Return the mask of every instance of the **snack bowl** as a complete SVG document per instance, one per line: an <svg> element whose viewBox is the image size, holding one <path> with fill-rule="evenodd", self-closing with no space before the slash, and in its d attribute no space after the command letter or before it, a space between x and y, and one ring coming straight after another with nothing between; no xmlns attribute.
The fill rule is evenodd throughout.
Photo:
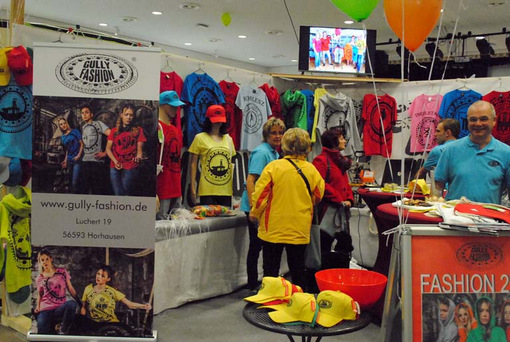
<svg viewBox="0 0 510 342"><path fill-rule="evenodd" d="M359 304L362 309L366 309L371 307L379 300L385 289L388 278L384 275L373 271L356 269L327 269L316 272L315 277L320 291L330 290L343 292L351 297Z"/></svg>

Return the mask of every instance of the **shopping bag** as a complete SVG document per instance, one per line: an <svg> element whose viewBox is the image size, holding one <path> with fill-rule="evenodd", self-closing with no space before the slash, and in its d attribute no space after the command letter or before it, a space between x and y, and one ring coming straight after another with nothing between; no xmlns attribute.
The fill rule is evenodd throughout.
<svg viewBox="0 0 510 342"><path fill-rule="evenodd" d="M305 267L308 269L313 269L317 270L321 269L321 257L320 234L320 227L316 224L312 224L310 232L310 242L307 247L305 251Z"/></svg>

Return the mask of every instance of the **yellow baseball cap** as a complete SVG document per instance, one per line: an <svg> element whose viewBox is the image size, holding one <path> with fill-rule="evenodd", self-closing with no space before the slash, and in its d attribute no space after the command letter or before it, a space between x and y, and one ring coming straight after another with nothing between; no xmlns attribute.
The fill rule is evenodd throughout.
<svg viewBox="0 0 510 342"><path fill-rule="evenodd" d="M317 318L317 323L324 327L331 327L339 323L344 319L353 320L357 318L360 313L360 309L358 303L353 300L350 296L344 293L337 291L326 290L319 293L317 297L317 302L319 310L319 314Z"/></svg>
<svg viewBox="0 0 510 342"><path fill-rule="evenodd" d="M10 79L11 75L10 70L8 66L8 61L5 49L1 49L0 54L0 86L5 86L9 84Z"/></svg>
<svg viewBox="0 0 510 342"><path fill-rule="evenodd" d="M288 303L273 306L269 306L277 311L269 312L269 316L274 322L281 323L297 322L314 323L316 317L318 306L314 295L307 293L294 293Z"/></svg>
<svg viewBox="0 0 510 342"><path fill-rule="evenodd" d="M255 295L244 298L244 300L260 304L274 301L279 300L287 302L290 299L293 292L302 292L302 290L299 286L295 286L283 277L264 277L260 288L257 294Z"/></svg>

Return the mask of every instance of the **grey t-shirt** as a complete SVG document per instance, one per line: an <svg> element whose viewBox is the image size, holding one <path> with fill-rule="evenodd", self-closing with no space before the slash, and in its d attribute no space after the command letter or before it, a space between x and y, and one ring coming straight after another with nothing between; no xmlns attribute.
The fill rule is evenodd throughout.
<svg viewBox="0 0 510 342"><path fill-rule="evenodd" d="M83 161L99 162L103 163L105 159L95 159L94 156L96 152L102 152L102 148L103 138L105 138L104 134L108 128L103 122L99 121L93 121L90 123L86 123L82 128L82 138L84 145L84 150Z"/></svg>

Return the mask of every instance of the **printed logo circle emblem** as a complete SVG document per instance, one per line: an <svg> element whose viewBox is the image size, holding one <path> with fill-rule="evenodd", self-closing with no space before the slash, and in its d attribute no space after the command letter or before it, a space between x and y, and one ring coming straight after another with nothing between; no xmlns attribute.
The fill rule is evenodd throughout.
<svg viewBox="0 0 510 342"><path fill-rule="evenodd" d="M462 263L480 268L495 265L503 260L503 255L501 249L497 246L492 244L486 243L469 243L464 245L457 250L457 260Z"/></svg>
<svg viewBox="0 0 510 342"><path fill-rule="evenodd" d="M7 86L5 87L1 87L0 94L0 102L2 105L0 108L0 131L7 133L19 133L29 128L32 122L32 104L30 92L23 87L13 86Z"/></svg>
<svg viewBox="0 0 510 342"><path fill-rule="evenodd" d="M318 304L320 308L324 309L328 309L332 308L332 302L328 300L324 299L321 299Z"/></svg>
<svg viewBox="0 0 510 342"><path fill-rule="evenodd" d="M435 130L439 121L435 118L429 117L424 117L420 122L416 131L417 132L418 142L419 145L425 147L428 139L429 141L427 148L431 148L434 144L435 138Z"/></svg>
<svg viewBox="0 0 510 342"><path fill-rule="evenodd" d="M254 104L250 103L245 106L243 111L245 115L244 131L249 134L252 134L257 132L261 129L262 125L262 120L263 116L261 110Z"/></svg>
<svg viewBox="0 0 510 342"><path fill-rule="evenodd" d="M223 148L216 148L209 151L206 156L206 160L207 166L205 172L205 180L214 185L224 185L228 183L231 179L230 166L230 154L228 150Z"/></svg>
<svg viewBox="0 0 510 342"><path fill-rule="evenodd" d="M56 77L64 86L75 91L87 94L108 94L117 93L125 90L132 86L137 80L138 76L137 70L133 64L127 60L118 56L103 54L91 54L85 53L73 56L59 63L55 69Z"/></svg>

